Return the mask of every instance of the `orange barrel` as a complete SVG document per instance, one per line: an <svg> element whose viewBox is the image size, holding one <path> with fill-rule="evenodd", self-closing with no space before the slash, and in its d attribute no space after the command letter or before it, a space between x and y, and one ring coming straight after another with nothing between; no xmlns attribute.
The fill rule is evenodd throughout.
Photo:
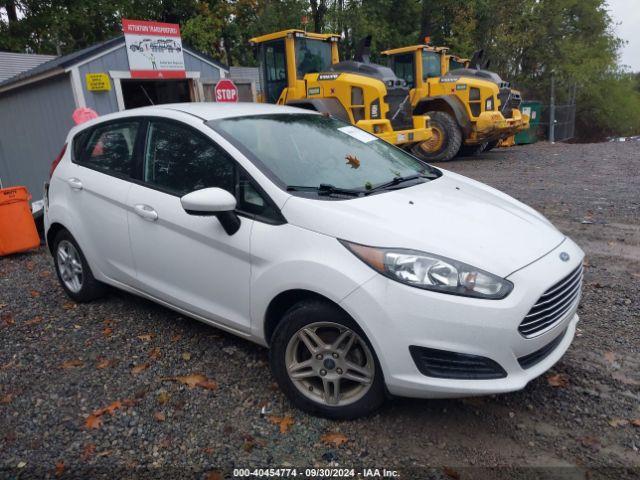
<svg viewBox="0 0 640 480"><path fill-rule="evenodd" d="M40 241L30 207L29 202L31 196L25 187L20 186L10 188L0 189L0 256L36 248L40 245Z"/></svg>

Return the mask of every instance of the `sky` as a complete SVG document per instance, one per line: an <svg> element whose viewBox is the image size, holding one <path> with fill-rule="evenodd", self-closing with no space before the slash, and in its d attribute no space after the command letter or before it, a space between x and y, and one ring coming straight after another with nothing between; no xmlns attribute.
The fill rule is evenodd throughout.
<svg viewBox="0 0 640 480"><path fill-rule="evenodd" d="M617 36L628 42L621 50L620 64L628 65L632 71L640 72L640 0L608 0L609 10L611 16L615 24L614 27Z"/></svg>

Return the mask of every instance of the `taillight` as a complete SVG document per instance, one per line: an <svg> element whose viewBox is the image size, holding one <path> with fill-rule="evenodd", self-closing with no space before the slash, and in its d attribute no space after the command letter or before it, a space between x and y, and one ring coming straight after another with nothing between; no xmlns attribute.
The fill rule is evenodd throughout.
<svg viewBox="0 0 640 480"><path fill-rule="evenodd" d="M50 180L52 176L55 169L62 159L66 151L67 146L66 142L59 154L52 163L50 169L49 176Z"/></svg>

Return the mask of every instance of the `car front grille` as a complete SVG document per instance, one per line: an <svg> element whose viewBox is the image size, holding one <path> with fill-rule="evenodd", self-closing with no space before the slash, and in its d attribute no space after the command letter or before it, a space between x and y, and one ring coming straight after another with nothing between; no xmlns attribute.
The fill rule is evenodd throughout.
<svg viewBox="0 0 640 480"><path fill-rule="evenodd" d="M518 327L520 334L527 338L531 338L540 335L554 327L579 301L580 297L583 273L583 267L580 265L568 275L547 290L540 298L525 317Z"/></svg>
<svg viewBox="0 0 640 480"><path fill-rule="evenodd" d="M492 379L503 378L507 376L506 371L496 362L486 357L415 346L409 346L410 353L418 369L422 374L430 377L454 379Z"/></svg>
<svg viewBox="0 0 640 480"><path fill-rule="evenodd" d="M518 358L518 362L523 369L528 369L539 363L551 354L560 343L564 337L566 333L566 329L553 340L541 348L527 355Z"/></svg>

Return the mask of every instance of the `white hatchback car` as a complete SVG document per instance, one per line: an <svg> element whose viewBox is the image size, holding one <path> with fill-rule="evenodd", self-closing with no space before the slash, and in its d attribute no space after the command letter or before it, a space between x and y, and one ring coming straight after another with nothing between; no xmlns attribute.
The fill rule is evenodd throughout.
<svg viewBox="0 0 640 480"><path fill-rule="evenodd" d="M583 252L536 211L488 186L429 165L359 129L324 115L294 108L254 104L195 104L149 107L108 115L73 128L60 157L55 160L46 193L46 236L63 289L76 301L87 301L102 295L106 284L146 297L184 314L268 347L273 375L292 402L303 410L334 418L351 418L374 411L388 394L417 397L456 397L519 390L558 361L574 339L581 288Z"/></svg>

